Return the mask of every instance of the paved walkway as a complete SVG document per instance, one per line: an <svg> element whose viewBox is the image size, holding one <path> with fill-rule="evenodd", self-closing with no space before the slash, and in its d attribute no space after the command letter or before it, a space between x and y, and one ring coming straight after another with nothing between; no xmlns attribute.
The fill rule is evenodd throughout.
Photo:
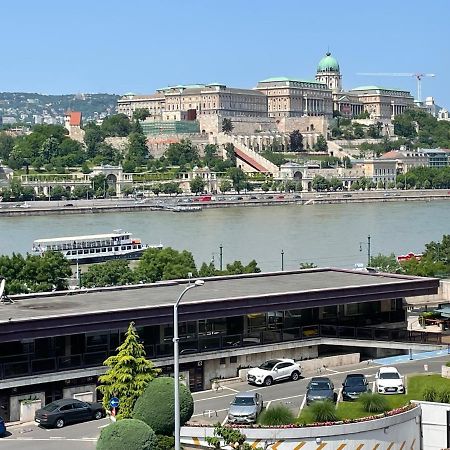
<svg viewBox="0 0 450 450"><path fill-rule="evenodd" d="M394 365L400 363L409 362L411 359L409 354L401 355L389 357L378 359L371 361L375 364L386 366L387 365ZM436 351L413 353L412 356L412 360L425 360L431 358L443 356L450 356L450 349L445 349Z"/></svg>

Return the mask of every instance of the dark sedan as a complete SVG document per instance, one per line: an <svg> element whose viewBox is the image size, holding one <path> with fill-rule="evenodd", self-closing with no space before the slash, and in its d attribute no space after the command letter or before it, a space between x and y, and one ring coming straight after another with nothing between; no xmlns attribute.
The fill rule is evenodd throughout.
<svg viewBox="0 0 450 450"><path fill-rule="evenodd" d="M369 386L368 382L366 378L363 374L348 374L343 384L342 396L343 400L354 400L358 398L362 393L370 392Z"/></svg>
<svg viewBox="0 0 450 450"><path fill-rule="evenodd" d="M35 416L35 421L39 424L46 427L52 427L61 428L70 423L80 422L94 419L98 420L105 416L105 411L103 407L100 403L91 403L73 399L62 399L53 402L36 411Z"/></svg>
<svg viewBox="0 0 450 450"><path fill-rule="evenodd" d="M307 387L306 398L307 406L313 402L318 401L323 401L328 400L334 402L336 401L337 397L336 393L334 391L334 386L330 379L326 377L313 377L310 381Z"/></svg>

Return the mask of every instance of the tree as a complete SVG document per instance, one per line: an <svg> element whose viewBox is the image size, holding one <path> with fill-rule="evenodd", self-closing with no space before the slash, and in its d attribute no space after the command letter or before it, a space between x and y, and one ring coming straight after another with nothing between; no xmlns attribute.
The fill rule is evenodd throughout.
<svg viewBox="0 0 450 450"><path fill-rule="evenodd" d="M190 186L191 192L192 192L196 194L202 193L204 191L206 183L205 182L201 177L197 175L195 178L190 181Z"/></svg>
<svg viewBox="0 0 450 450"><path fill-rule="evenodd" d="M233 131L234 127L233 123L232 123L231 119L227 118L223 118L222 123L222 132L228 134L229 134Z"/></svg>
<svg viewBox="0 0 450 450"><path fill-rule="evenodd" d="M311 262L301 262L299 266L299 269L307 269L316 268L319 267L315 264Z"/></svg>
<svg viewBox="0 0 450 450"><path fill-rule="evenodd" d="M133 418L141 420L150 426L154 430L156 434L171 435L174 431L174 379L170 377L159 377L150 382L141 396L136 402L133 411ZM184 384L180 383L179 389L180 411L180 423L182 427L192 416L194 408L194 404L192 396L189 390Z"/></svg>
<svg viewBox="0 0 450 450"><path fill-rule="evenodd" d="M89 158L92 158L96 156L97 152L98 145L103 142L105 138L105 134L101 127L93 122L89 122L84 128L85 133L84 138L84 142L86 146L86 151Z"/></svg>
<svg viewBox="0 0 450 450"><path fill-rule="evenodd" d="M149 156L147 141L145 135L137 132L132 132L129 136L128 141L129 139L128 148L127 159L134 162L136 166L137 165L144 165L146 160Z"/></svg>
<svg viewBox="0 0 450 450"><path fill-rule="evenodd" d="M89 266L87 272L82 274L81 283L82 286L88 288L106 286L115 286L131 284L135 282L135 276L129 265L129 261L121 260L113 260L115 261L110 261L100 264L94 264Z"/></svg>
<svg viewBox="0 0 450 450"><path fill-rule="evenodd" d="M0 132L0 160L1 160L6 162L9 158L14 146L14 138L10 135L4 132Z"/></svg>
<svg viewBox="0 0 450 450"><path fill-rule="evenodd" d="M161 190L161 186L158 182L158 184L153 185L151 189L154 194L158 196L159 196L159 193L160 195L162 188Z"/></svg>
<svg viewBox="0 0 450 450"><path fill-rule="evenodd" d="M397 273L401 272L401 267L394 253L389 254L391 255L385 255L379 254L370 258L370 266L373 267L382 272Z"/></svg>
<svg viewBox="0 0 450 450"><path fill-rule="evenodd" d="M188 278L189 272L196 276L197 272L194 259L192 253L185 250L180 252L169 247L161 249L153 248L145 250L140 260L136 269L136 275L138 280L146 282L154 282L164 280Z"/></svg>
<svg viewBox="0 0 450 450"><path fill-rule="evenodd" d="M300 152L304 150L303 140L303 136L300 132L299 130L295 130L289 135L290 139L290 147L291 151L298 152Z"/></svg>
<svg viewBox="0 0 450 450"><path fill-rule="evenodd" d="M153 430L145 423L136 419L124 419L113 423L112 423L102 429L96 446L96 450L122 450L126 449L131 450L156 450L158 447L158 440Z"/></svg>
<svg viewBox="0 0 450 450"><path fill-rule="evenodd" d="M238 193L245 188L247 180L247 176L241 168L240 168L233 167L228 170L227 174L231 180L232 182L233 187Z"/></svg>
<svg viewBox="0 0 450 450"><path fill-rule="evenodd" d="M260 273L261 271L259 267L257 266L257 262L254 260L250 261L246 266L243 266L242 262L238 260L237 260L232 263L228 264L227 264L225 272L226 275L235 275L247 273Z"/></svg>
<svg viewBox="0 0 450 450"><path fill-rule="evenodd" d="M137 108L133 113L133 120L136 121L144 121L146 118L150 116L150 113L148 108Z"/></svg>
<svg viewBox="0 0 450 450"><path fill-rule="evenodd" d="M327 190L330 186L329 182L323 176L317 175L316 175L313 180L312 184L312 188L318 192Z"/></svg>
<svg viewBox="0 0 450 450"><path fill-rule="evenodd" d="M183 165L197 163L199 159L198 149L193 145L191 141L183 139L178 143L174 143L170 144L165 154L165 157L169 163L169 164L182 166Z"/></svg>
<svg viewBox="0 0 450 450"><path fill-rule="evenodd" d="M101 126L101 130L103 131L106 136L111 136L124 137L128 136L131 130L131 123L128 117L124 114L118 114L109 116L104 119Z"/></svg>
<svg viewBox="0 0 450 450"><path fill-rule="evenodd" d="M105 408L109 408L109 399L116 396L120 401L118 418L130 418L135 402L142 394L149 383L160 373L160 369L154 368L153 363L147 359L144 347L140 341L133 322L131 322L126 333L124 342L117 349L117 354L109 357L103 364L108 367L107 372L99 377L100 384L98 388L103 395L103 404Z"/></svg>
<svg viewBox="0 0 450 450"><path fill-rule="evenodd" d="M224 179L220 182L220 186L219 187L221 192L224 193L225 193L231 190L232 186L232 184L229 180L225 179Z"/></svg>
<svg viewBox="0 0 450 450"><path fill-rule="evenodd" d="M328 146L327 142L325 138L322 134L320 134L317 139L317 142L313 145L313 149L316 151L321 152L325 152L328 150Z"/></svg>
<svg viewBox="0 0 450 450"><path fill-rule="evenodd" d="M233 166L236 166L236 155L234 145L231 143L229 143L225 145L225 150L227 158L231 162Z"/></svg>

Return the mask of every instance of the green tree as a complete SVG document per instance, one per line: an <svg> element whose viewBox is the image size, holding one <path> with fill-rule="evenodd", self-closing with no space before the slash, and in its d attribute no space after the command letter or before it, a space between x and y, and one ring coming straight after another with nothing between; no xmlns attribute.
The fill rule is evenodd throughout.
<svg viewBox="0 0 450 450"><path fill-rule="evenodd" d="M131 131L131 123L128 117L124 114L117 114L105 118L102 123L101 129L106 136L110 136L125 137L129 135Z"/></svg>
<svg viewBox="0 0 450 450"><path fill-rule="evenodd" d="M117 354L109 357L104 363L108 368L105 374L99 377L100 384L97 389L103 394L103 404L105 408L109 408L109 398L116 397L120 400L118 419L131 418L132 411L136 401L143 393L149 383L160 373L160 369L154 368L153 363L146 358L144 346L140 341L133 322L131 322L126 333L124 342L117 349Z"/></svg>
<svg viewBox="0 0 450 450"><path fill-rule="evenodd" d="M328 146L327 142L325 138L322 134L320 134L317 139L317 142L313 145L313 149L316 151L321 152L325 152L328 150Z"/></svg>
<svg viewBox="0 0 450 450"><path fill-rule="evenodd" d="M222 132L228 134L229 134L233 131L234 127L234 126L231 119L227 118L223 118L222 123Z"/></svg>
<svg viewBox="0 0 450 450"><path fill-rule="evenodd" d="M191 273L196 277L197 271L192 253L185 250L180 252L169 247L161 249L154 248L146 249L140 260L136 269L136 276L138 280L146 282L154 282L164 280L188 278L188 274Z"/></svg>
<svg viewBox="0 0 450 450"><path fill-rule="evenodd" d="M247 439L245 435L240 432L239 430L233 429L227 426L223 426L220 424L216 424L214 431L214 437L206 437L206 441L214 450L219 450L223 448L233 448L239 450L262 450L262 447L256 447L246 442ZM222 440L224 443L224 447L222 447Z"/></svg>
<svg viewBox="0 0 450 450"><path fill-rule="evenodd" d="M137 165L144 165L146 160L149 156L146 138L144 134L134 132L129 135L129 141L128 148L127 159L134 162L136 166Z"/></svg>
<svg viewBox="0 0 450 450"><path fill-rule="evenodd" d="M174 379L170 377L159 377L150 382L142 395L136 402L133 412L133 418L141 420L147 424L158 434L170 436L174 431ZM182 427L191 417L193 413L194 405L193 399L189 390L184 384L180 383L179 397L180 403L180 422Z"/></svg>
<svg viewBox="0 0 450 450"><path fill-rule="evenodd" d="M294 130L294 131L290 133L289 138L290 136L290 150L294 152L299 152L304 151L303 139L303 135L301 134L299 130Z"/></svg>
<svg viewBox="0 0 450 450"><path fill-rule="evenodd" d="M254 260L250 261L246 266L243 265L241 261L237 260L232 263L228 264L227 264L225 272L226 275L235 275L249 273L260 273L261 271L259 267L257 266L257 262Z"/></svg>
<svg viewBox="0 0 450 450"><path fill-rule="evenodd" d="M299 266L299 269L307 269L316 268L319 267L315 264L311 262L301 262Z"/></svg>
<svg viewBox="0 0 450 450"><path fill-rule="evenodd" d="M137 108L133 113L133 120L138 121L143 121L148 117L150 116L150 113L148 108Z"/></svg>
<svg viewBox="0 0 450 450"><path fill-rule="evenodd" d="M329 189L330 185L327 179L326 180L323 176L317 175L316 175L313 180L312 184L312 188L318 192L323 191Z"/></svg>
<svg viewBox="0 0 450 450"><path fill-rule="evenodd" d="M134 273L129 266L129 261L121 260L114 260L99 264L89 265L87 272L83 273L81 279L81 286L88 288L106 286L114 286L131 284L135 282L135 277Z"/></svg>
<svg viewBox="0 0 450 450"><path fill-rule="evenodd" d="M370 258L370 266L375 268L383 272L393 273L397 273L401 272L401 267L394 253L389 254L391 255L385 255L379 254Z"/></svg>
<svg viewBox="0 0 450 450"><path fill-rule="evenodd" d="M158 184L153 185L151 189L154 194L158 196L161 192L162 191L161 184L158 183Z"/></svg>
<svg viewBox="0 0 450 450"><path fill-rule="evenodd" d="M197 175L195 178L190 181L190 191L196 194L202 193L204 191L206 183L205 182L201 177Z"/></svg>
<svg viewBox="0 0 450 450"><path fill-rule="evenodd" d="M232 164L232 166L236 166L236 155L234 145L231 143L227 143L225 146L225 150L227 157L227 158Z"/></svg>
<svg viewBox="0 0 450 450"><path fill-rule="evenodd" d="M191 141L183 139L178 143L174 143L170 144L165 154L165 157L170 164L175 165L180 165L193 164L199 162L199 156L197 147L193 145Z"/></svg>
<svg viewBox="0 0 450 450"><path fill-rule="evenodd" d="M245 189L247 181L247 177L243 170L241 168L233 167L229 169L228 170L227 174L230 179L231 179L233 187L239 194L241 190Z"/></svg>
<svg viewBox="0 0 450 450"><path fill-rule="evenodd" d="M223 179L222 181L221 179L220 185L219 187L221 192L225 193L231 190L232 186L232 183L227 179Z"/></svg>
<svg viewBox="0 0 450 450"><path fill-rule="evenodd" d="M124 419L113 423L112 423L102 429L96 445L96 450L122 450L126 449L131 450L158 450L158 440L153 430L145 423L136 419Z"/></svg>
<svg viewBox="0 0 450 450"><path fill-rule="evenodd" d="M14 138L10 135L5 132L0 132L0 160L6 162L9 158L14 146Z"/></svg>
<svg viewBox="0 0 450 450"><path fill-rule="evenodd" d="M86 124L84 128L85 133L84 138L84 142L86 146L86 151L89 158L92 158L96 156L98 151L98 145L104 141L105 137L105 133L100 126L93 122L89 122L91 123Z"/></svg>

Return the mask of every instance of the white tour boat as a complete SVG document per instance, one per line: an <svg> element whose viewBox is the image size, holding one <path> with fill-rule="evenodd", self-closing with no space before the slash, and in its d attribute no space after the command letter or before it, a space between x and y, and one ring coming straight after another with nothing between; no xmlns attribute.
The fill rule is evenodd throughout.
<svg viewBox="0 0 450 450"><path fill-rule="evenodd" d="M138 239L133 238L131 233L120 230L114 230L114 233L93 235L64 237L48 239L38 239L33 242L32 254L41 254L47 251L59 251L69 260L71 264L85 264L101 262L117 259L127 259L131 260L138 259L147 248L162 248L162 245L150 245L144 244Z"/></svg>

